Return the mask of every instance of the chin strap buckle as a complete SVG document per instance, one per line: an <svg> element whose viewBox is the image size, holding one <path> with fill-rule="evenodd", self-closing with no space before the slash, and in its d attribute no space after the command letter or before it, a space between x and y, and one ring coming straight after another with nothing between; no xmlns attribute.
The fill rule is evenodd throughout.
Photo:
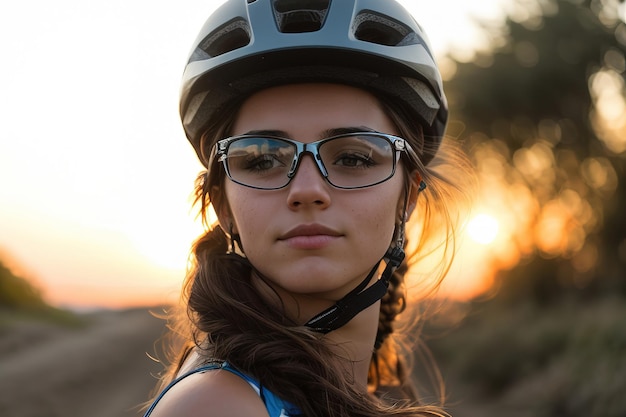
<svg viewBox="0 0 626 417"><path fill-rule="evenodd" d="M383 259L387 259L387 266L385 271L388 269L393 268L394 270L399 267L405 258L405 254L404 250L400 247L390 247L385 255Z"/></svg>

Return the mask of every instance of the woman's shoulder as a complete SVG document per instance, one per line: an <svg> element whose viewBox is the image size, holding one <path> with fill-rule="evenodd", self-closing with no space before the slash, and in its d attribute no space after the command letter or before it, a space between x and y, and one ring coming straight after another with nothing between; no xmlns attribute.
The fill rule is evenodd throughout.
<svg viewBox="0 0 626 417"><path fill-rule="evenodd" d="M149 417L171 417L183 415L189 417L235 417L239 416L254 417L269 417L265 405L258 394L248 381L233 373L223 369L215 369L191 374L180 380L165 393L151 413Z"/></svg>

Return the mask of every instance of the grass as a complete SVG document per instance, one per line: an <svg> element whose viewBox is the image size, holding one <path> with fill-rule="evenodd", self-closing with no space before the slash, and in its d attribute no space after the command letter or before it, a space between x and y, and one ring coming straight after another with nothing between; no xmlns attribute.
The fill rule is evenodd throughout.
<svg viewBox="0 0 626 417"><path fill-rule="evenodd" d="M606 296L591 300L565 299L548 306L538 306L529 301L511 305L495 302L476 303L472 305L466 318L451 330L446 330L445 324L431 326L428 332L432 336L428 342L443 373L453 381L454 391L461 396L471 396L471 402L486 405L481 416L488 417L496 415L546 417L560 416L575 417L626 417L626 299ZM463 417L463 406L455 416Z"/></svg>

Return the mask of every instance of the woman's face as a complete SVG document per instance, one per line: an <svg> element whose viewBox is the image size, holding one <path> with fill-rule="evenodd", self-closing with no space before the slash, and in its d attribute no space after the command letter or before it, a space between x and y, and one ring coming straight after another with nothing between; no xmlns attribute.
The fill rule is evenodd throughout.
<svg viewBox="0 0 626 417"><path fill-rule="evenodd" d="M234 232L239 233L245 254L255 268L269 280L269 284L280 294L286 294L298 298L324 300L332 304L358 285L385 253L392 241L395 222L400 208L403 185L403 171L400 166L388 181L368 188L347 190L335 188L326 182L309 154L304 154L295 176L285 188L274 190L258 190L239 185L227 179L224 188L228 208L221 211L221 222L227 231L232 223ZM306 143L322 139L332 130L356 127L396 135L396 129L384 112L375 97L360 89L334 84L299 84L271 88L255 94L244 102L235 120L232 135L240 135L255 131L269 131L276 135Z"/></svg>

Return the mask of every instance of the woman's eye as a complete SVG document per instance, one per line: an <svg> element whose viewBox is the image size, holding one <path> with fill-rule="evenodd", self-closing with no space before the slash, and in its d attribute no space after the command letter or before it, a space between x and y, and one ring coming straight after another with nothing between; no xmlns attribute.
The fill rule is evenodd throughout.
<svg viewBox="0 0 626 417"><path fill-rule="evenodd" d="M375 161L368 156L363 154L349 153L351 154L345 154L340 156L336 159L334 164L337 165L349 167L363 168L367 168L375 165Z"/></svg>
<svg viewBox="0 0 626 417"><path fill-rule="evenodd" d="M269 170L273 168L280 167L284 166L284 163L279 160L276 155L270 154L264 154L257 157L250 159L246 164L246 169L253 171L264 171Z"/></svg>

